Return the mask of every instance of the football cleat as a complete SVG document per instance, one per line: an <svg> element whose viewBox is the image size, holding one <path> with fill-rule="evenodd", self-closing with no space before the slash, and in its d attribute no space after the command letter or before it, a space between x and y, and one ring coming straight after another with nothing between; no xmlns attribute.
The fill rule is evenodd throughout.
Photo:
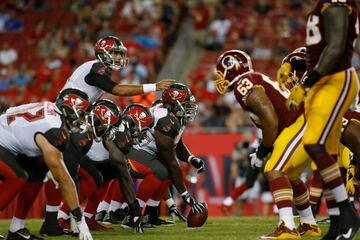
<svg viewBox="0 0 360 240"><path fill-rule="evenodd" d="M70 232L72 232L71 229L70 225L69 220L67 220L63 218L59 218L58 221L60 228L61 228L65 231Z"/></svg>
<svg viewBox="0 0 360 240"><path fill-rule="evenodd" d="M223 202L220 206L220 209L225 216L233 215L232 214L233 205L225 205Z"/></svg>
<svg viewBox="0 0 360 240"><path fill-rule="evenodd" d="M85 218L87 224L90 230L95 231L108 231L113 230L113 228L104 226L100 224L96 221L94 217L90 218Z"/></svg>
<svg viewBox="0 0 360 240"><path fill-rule="evenodd" d="M104 209L103 211L97 212L95 218L96 221L103 221L103 220L107 213Z"/></svg>
<svg viewBox="0 0 360 240"><path fill-rule="evenodd" d="M15 232L11 232L9 231L6 239L9 240L44 240L44 239L33 234L26 228L24 228Z"/></svg>
<svg viewBox="0 0 360 240"><path fill-rule="evenodd" d="M336 240L342 240L353 239L357 232L360 227L360 220L357 214L353 208L344 211L340 214L339 221L339 225L340 233L336 238Z"/></svg>
<svg viewBox="0 0 360 240"><path fill-rule="evenodd" d="M4 236L0 234L0 239L5 239L5 237Z"/></svg>
<svg viewBox="0 0 360 240"><path fill-rule="evenodd" d="M300 224L297 229L297 230L301 236L320 236L321 234L321 230L319 226L314 224L302 223L300 223Z"/></svg>
<svg viewBox="0 0 360 240"><path fill-rule="evenodd" d="M175 222L173 221L166 220L162 219L157 216L145 215L142 219L142 225L143 227L147 226L151 226L154 227L162 225L165 226L171 226L175 224Z"/></svg>
<svg viewBox="0 0 360 240"><path fill-rule="evenodd" d="M266 235L261 236L260 239L300 239L301 237L299 233L295 228L292 230L285 226L284 222L282 222L276 229L275 231Z"/></svg>

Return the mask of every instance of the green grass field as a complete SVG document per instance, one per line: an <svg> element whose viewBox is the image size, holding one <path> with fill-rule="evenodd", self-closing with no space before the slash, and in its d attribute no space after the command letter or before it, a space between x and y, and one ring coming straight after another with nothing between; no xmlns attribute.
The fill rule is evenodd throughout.
<svg viewBox="0 0 360 240"><path fill-rule="evenodd" d="M99 240L139 239L146 240L146 239L157 240L165 239L167 240L172 239L176 240L183 239L202 239L206 240L219 239L224 239L228 240L235 239L244 240L257 239L264 234L274 230L277 218L273 217L211 217L202 228L194 229L187 228L185 223L178 223L174 226L165 226L154 229L145 229L145 233L142 235L134 234L132 230L128 229L123 229L119 226L113 225L115 231L101 232L93 232L94 239ZM33 233L37 233L41 224L41 220L27 220L27 226ZM0 223L0 233L4 235L8 232L9 221L2 220ZM72 239L69 237L47 237L46 239L52 240L61 239ZM322 230L326 231L328 225L322 225ZM359 233L356 239L360 239L360 233ZM316 239L314 238L302 238L305 239Z"/></svg>

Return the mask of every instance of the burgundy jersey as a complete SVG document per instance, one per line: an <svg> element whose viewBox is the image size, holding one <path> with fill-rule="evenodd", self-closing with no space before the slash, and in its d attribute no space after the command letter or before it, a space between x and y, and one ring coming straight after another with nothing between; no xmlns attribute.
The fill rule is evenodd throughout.
<svg viewBox="0 0 360 240"><path fill-rule="evenodd" d="M306 38L307 62L307 66L308 70L312 70L318 62L319 58L326 45L324 27L323 13L330 6L334 5L347 7L349 15L348 14L349 21L346 45L343 55L339 59L339 61L331 71L330 73L333 73L341 71L351 67L351 60L356 40L359 33L359 24L357 15L357 11L356 0L318 0L313 8L309 14L307 19Z"/></svg>
<svg viewBox="0 0 360 240"><path fill-rule="evenodd" d="M278 118L279 123L278 134L285 128L291 125L303 112L303 104L299 111L289 111L286 107L286 100L290 94L289 90L286 89L282 90L277 82L272 81L269 77L260 73L254 72L249 72L245 74L238 76L238 80L234 84L234 93L237 100L245 111L249 112L252 120L257 127L261 127L261 123L258 118L253 112L251 108L247 106L246 101L248 96L251 92L254 87L260 87L264 89L267 96L272 103Z"/></svg>

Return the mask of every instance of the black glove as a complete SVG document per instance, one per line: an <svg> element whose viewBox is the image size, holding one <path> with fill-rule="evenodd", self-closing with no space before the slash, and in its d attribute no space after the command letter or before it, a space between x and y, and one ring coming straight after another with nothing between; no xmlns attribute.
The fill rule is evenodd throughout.
<svg viewBox="0 0 360 240"><path fill-rule="evenodd" d="M187 218L179 211L175 205L176 204L174 204L170 206L169 209L169 213L171 216L173 221L175 221L175 218L178 217L179 219L180 220L186 222L187 220Z"/></svg>
<svg viewBox="0 0 360 240"><path fill-rule="evenodd" d="M181 195L183 199L186 203L187 204L191 206L191 210L194 212L200 213L204 211L205 209L205 208L204 204L201 203L196 201L187 191Z"/></svg>
<svg viewBox="0 0 360 240"><path fill-rule="evenodd" d="M197 173L200 173L204 171L205 165L202 159L198 158L194 156L190 156L188 159L188 162L192 164L192 166L196 168L197 169Z"/></svg>
<svg viewBox="0 0 360 240"><path fill-rule="evenodd" d="M264 160L270 153L271 155L271 153L273 149L273 147L266 147L262 144L259 144L261 145L257 148L255 154L256 152L256 157L261 160Z"/></svg>
<svg viewBox="0 0 360 240"><path fill-rule="evenodd" d="M143 226L142 228L141 221L141 211L140 206L138 200L136 200L131 204L129 206L129 215L131 216L133 223L133 227L135 231L135 232L140 233L144 233Z"/></svg>

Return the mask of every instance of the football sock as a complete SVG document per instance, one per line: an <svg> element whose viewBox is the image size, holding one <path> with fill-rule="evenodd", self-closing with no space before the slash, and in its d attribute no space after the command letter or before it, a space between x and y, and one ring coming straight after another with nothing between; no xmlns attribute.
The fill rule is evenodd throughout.
<svg viewBox="0 0 360 240"><path fill-rule="evenodd" d="M328 210L328 214L334 216L338 216L340 215L340 211L334 198L332 192L328 189L324 189L324 197L325 197Z"/></svg>
<svg viewBox="0 0 360 240"><path fill-rule="evenodd" d="M15 217L13 217L9 228L9 231L15 233L13 232L17 232L19 230L24 228L25 226L25 221L24 219L20 219Z"/></svg>
<svg viewBox="0 0 360 240"><path fill-rule="evenodd" d="M14 216L18 219L25 219L29 211L37 197L40 190L43 184L41 183L24 183L26 184L22 187L20 192L17 198L17 201L16 208Z"/></svg>
<svg viewBox="0 0 360 240"><path fill-rule="evenodd" d="M230 196L233 200L236 199L245 192L248 188L247 184L245 183L243 183L232 191L231 190Z"/></svg>
<svg viewBox="0 0 360 240"><path fill-rule="evenodd" d="M125 201L125 199L122 193L120 184L119 180L118 181L117 179L113 185L112 193L111 197L111 201L114 201L121 203ZM111 204L111 203L110 201L110 206Z"/></svg>
<svg viewBox="0 0 360 240"><path fill-rule="evenodd" d="M153 200L160 202L162 199L164 194L168 189L172 182L171 180L163 180L161 184L158 189L153 195L151 198Z"/></svg>
<svg viewBox="0 0 360 240"><path fill-rule="evenodd" d="M108 211L110 204L105 201L101 201L97 208L97 212L106 211Z"/></svg>
<svg viewBox="0 0 360 240"><path fill-rule="evenodd" d="M314 170L313 173L313 178L310 184L310 204L315 205L317 205L318 204L322 194L323 190L323 186L321 176L319 171L318 170Z"/></svg>
<svg viewBox="0 0 360 240"><path fill-rule="evenodd" d="M110 206L108 210L110 213L110 211L114 212L121 207L122 203L119 202L114 200L111 200Z"/></svg>
<svg viewBox="0 0 360 240"><path fill-rule="evenodd" d="M89 197L85 207L84 212L94 215L96 213L96 209L104 194L106 190L106 188L100 188L100 189L96 191Z"/></svg>
<svg viewBox="0 0 360 240"><path fill-rule="evenodd" d="M279 177L270 181L269 182L271 191L277 207L279 211L279 214L280 220L284 222L285 226L286 226L290 229L294 229L295 225L293 217L292 203L293 199L293 191L291 185L289 181L286 177Z"/></svg>
<svg viewBox="0 0 360 240"><path fill-rule="evenodd" d="M154 193L158 190L162 182L161 180L152 174L148 174L139 185L138 191L137 192L136 197L141 200L145 203L148 199L152 197Z"/></svg>
<svg viewBox="0 0 360 240"><path fill-rule="evenodd" d="M21 188L25 183L26 182L25 179L21 178L9 178L0 183L0 211L6 208L9 203L13 200L16 195L21 189Z"/></svg>
<svg viewBox="0 0 360 240"><path fill-rule="evenodd" d="M294 203L298 212L300 216L300 221L303 223L316 224L316 222L313 216L309 202L309 193L307 188L304 183L300 180L301 181L295 182L297 183L291 182L293 190L293 193Z"/></svg>
<svg viewBox="0 0 360 240"><path fill-rule="evenodd" d="M111 180L107 187L107 189L102 201L100 203L97 209L97 212L106 211L108 211L108 209L110 205L112 195L113 187L114 184L116 180Z"/></svg>
<svg viewBox="0 0 360 240"><path fill-rule="evenodd" d="M46 202L46 211L49 212L57 212L59 209L61 202L61 194L60 189L56 189L55 185L52 180L48 180L44 185L45 185L44 190L45 188Z"/></svg>
<svg viewBox="0 0 360 240"><path fill-rule="evenodd" d="M152 200L154 199L149 199L146 204L147 206L151 207L155 207L159 206L160 202L161 201Z"/></svg>

